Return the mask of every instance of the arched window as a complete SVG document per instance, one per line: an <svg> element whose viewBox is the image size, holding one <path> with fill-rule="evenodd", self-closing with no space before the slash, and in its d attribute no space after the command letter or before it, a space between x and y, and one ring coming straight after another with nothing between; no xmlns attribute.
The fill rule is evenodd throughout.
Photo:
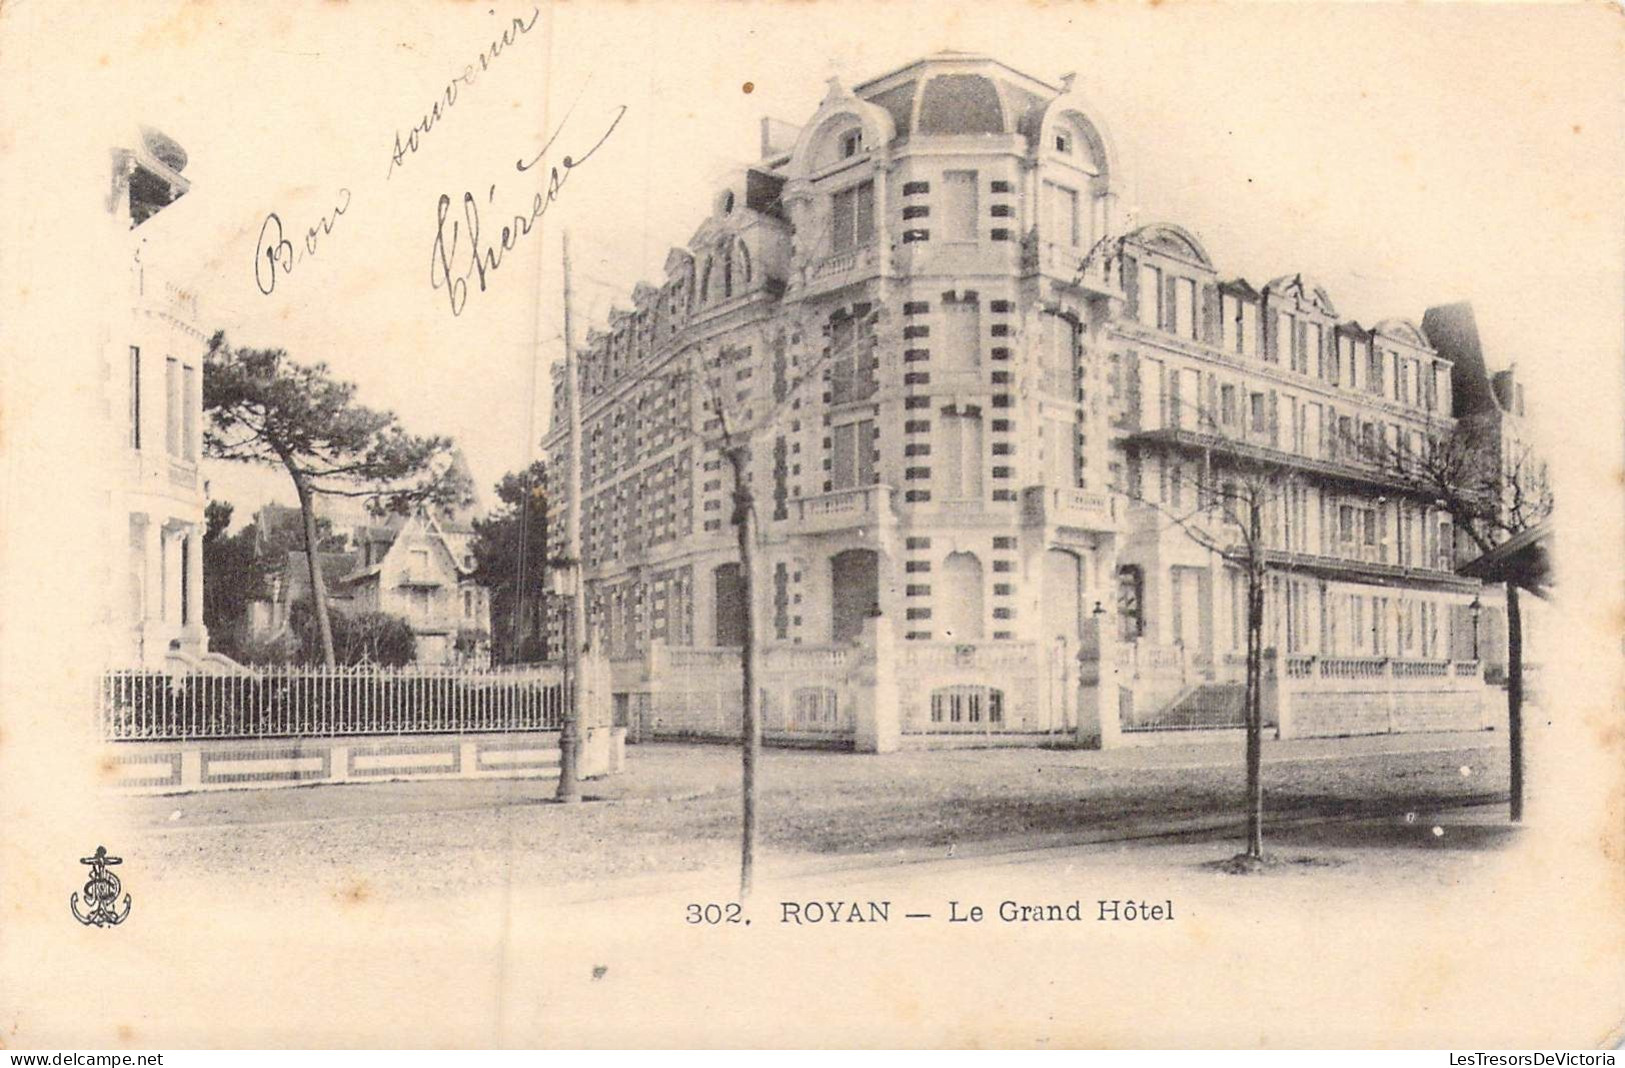
<svg viewBox="0 0 1625 1068"><path fill-rule="evenodd" d="M703 269L701 278L700 293L700 301L702 305L708 303L710 299L709 287L711 278L712 268L712 259L708 256Z"/></svg>
<svg viewBox="0 0 1625 1068"><path fill-rule="evenodd" d="M931 694L930 721L934 730L951 730L1000 729L1004 723L1004 693L1000 690L980 685L958 685L936 689Z"/></svg>
<svg viewBox="0 0 1625 1068"><path fill-rule="evenodd" d="M731 244L723 251L723 295L725 300L733 296L733 282L734 274L732 245Z"/></svg>
<svg viewBox="0 0 1625 1068"><path fill-rule="evenodd" d="M1080 635L1084 609L1082 559L1074 553L1063 549L1051 548L1045 551L1043 563L1043 596L1042 607L1046 637L1064 637L1075 646Z"/></svg>
<svg viewBox="0 0 1625 1068"><path fill-rule="evenodd" d="M942 609L943 639L954 642L975 642L983 639L983 575L981 562L974 554L967 552L954 552L944 560L942 588L936 602Z"/></svg>
<svg viewBox="0 0 1625 1068"><path fill-rule="evenodd" d="M865 148L862 127L851 114L832 119L822 130L812 153L811 164L816 171L828 168L843 161L852 159L862 154Z"/></svg>
<svg viewBox="0 0 1625 1068"><path fill-rule="evenodd" d="M831 640L837 643L850 642L862 636L864 619L878 612L879 589L878 582L878 555L874 550L854 549L841 552L830 558L832 599L831 604Z"/></svg>

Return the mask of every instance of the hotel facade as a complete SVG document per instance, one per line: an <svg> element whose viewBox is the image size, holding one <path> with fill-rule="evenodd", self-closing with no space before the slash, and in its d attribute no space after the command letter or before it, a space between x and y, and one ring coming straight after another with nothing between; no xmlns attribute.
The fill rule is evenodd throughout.
<svg viewBox="0 0 1625 1068"><path fill-rule="evenodd" d="M582 420L582 552L592 641L615 662L617 699L634 733L724 735L738 730L743 593L725 445L744 445L760 534L752 585L767 736L884 750L910 744L1114 743L1136 730L1233 728L1239 725L1245 579L1210 503L1229 478L1267 473L1267 716L1281 735L1487 726L1473 581L1455 576L1450 518L1384 473L1384 450L1419 449L1453 430L1451 365L1410 321L1394 317L1367 327L1341 317L1324 287L1293 273L1259 285L1224 274L1191 232L1123 218L1120 159L1102 118L1065 77L1051 84L979 55L945 52L847 90L836 80L803 126L763 121L761 162L730 177L687 246L670 250L660 284L641 284L578 354ZM555 369L553 422L545 441L554 516L567 510L567 380Z"/></svg>

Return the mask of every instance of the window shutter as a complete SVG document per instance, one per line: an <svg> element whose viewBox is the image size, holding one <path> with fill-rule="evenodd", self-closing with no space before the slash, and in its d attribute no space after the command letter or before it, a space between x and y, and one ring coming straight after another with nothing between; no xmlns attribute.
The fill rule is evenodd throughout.
<svg viewBox="0 0 1625 1068"><path fill-rule="evenodd" d="M1279 400L1278 393L1272 389L1269 393L1269 405L1267 414L1269 439L1271 446L1277 446L1279 441Z"/></svg>
<svg viewBox="0 0 1625 1068"><path fill-rule="evenodd" d="M1265 336L1265 342L1266 358L1276 362L1281 362L1280 327L1280 314L1272 309L1267 314Z"/></svg>
<svg viewBox="0 0 1625 1068"><path fill-rule="evenodd" d="M1178 279L1169 274L1165 274L1163 284L1164 295L1160 327L1165 330L1172 331L1177 330L1177 293Z"/></svg>
<svg viewBox="0 0 1625 1068"><path fill-rule="evenodd" d="M1138 262L1134 256L1124 255L1122 262L1122 271L1123 285L1128 318L1137 319L1139 312L1139 295Z"/></svg>
<svg viewBox="0 0 1625 1068"><path fill-rule="evenodd" d="M1203 341L1210 344L1218 344L1220 339L1220 300L1217 287L1211 284L1204 284L1202 292L1202 307L1201 336Z"/></svg>
<svg viewBox="0 0 1625 1068"><path fill-rule="evenodd" d="M1310 364L1309 354L1307 350L1307 322L1299 317L1295 322L1295 332L1296 336L1294 340L1295 351L1301 354L1301 367L1304 372L1308 372Z"/></svg>

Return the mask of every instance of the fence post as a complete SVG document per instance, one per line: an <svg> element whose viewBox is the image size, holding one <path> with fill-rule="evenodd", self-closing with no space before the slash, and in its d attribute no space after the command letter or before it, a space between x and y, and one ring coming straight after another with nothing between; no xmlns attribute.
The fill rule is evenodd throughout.
<svg viewBox="0 0 1625 1068"><path fill-rule="evenodd" d="M883 616L870 616L864 620L861 640L852 655L848 691L853 702L854 749L859 752L883 753L896 751L900 746L901 731L899 697L896 681L894 635L890 620ZM858 655L861 650L869 650L870 658Z"/></svg>
<svg viewBox="0 0 1625 1068"><path fill-rule="evenodd" d="M1078 652L1076 738L1078 744L1102 749L1115 747L1122 742L1122 728L1118 692L1122 677L1119 667L1120 651L1114 637L1117 624L1115 615L1102 610L1088 616L1081 626Z"/></svg>
<svg viewBox="0 0 1625 1068"><path fill-rule="evenodd" d="M1395 689L1397 678L1394 659L1384 657L1382 664L1382 677L1386 708L1388 732L1394 734L1397 730L1397 696Z"/></svg>

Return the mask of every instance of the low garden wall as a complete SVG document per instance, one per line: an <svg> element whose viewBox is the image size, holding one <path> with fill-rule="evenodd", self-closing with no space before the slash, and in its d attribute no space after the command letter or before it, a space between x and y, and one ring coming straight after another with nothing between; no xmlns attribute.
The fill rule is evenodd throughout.
<svg viewBox="0 0 1625 1068"><path fill-rule="evenodd" d="M406 780L502 778L557 778L559 771L559 731L516 733L242 739L207 739L188 741L123 741L106 743L102 763L111 785L121 790L140 793L172 793L213 790ZM623 728L592 727L584 729L579 774L586 779L624 771L625 733Z"/></svg>

